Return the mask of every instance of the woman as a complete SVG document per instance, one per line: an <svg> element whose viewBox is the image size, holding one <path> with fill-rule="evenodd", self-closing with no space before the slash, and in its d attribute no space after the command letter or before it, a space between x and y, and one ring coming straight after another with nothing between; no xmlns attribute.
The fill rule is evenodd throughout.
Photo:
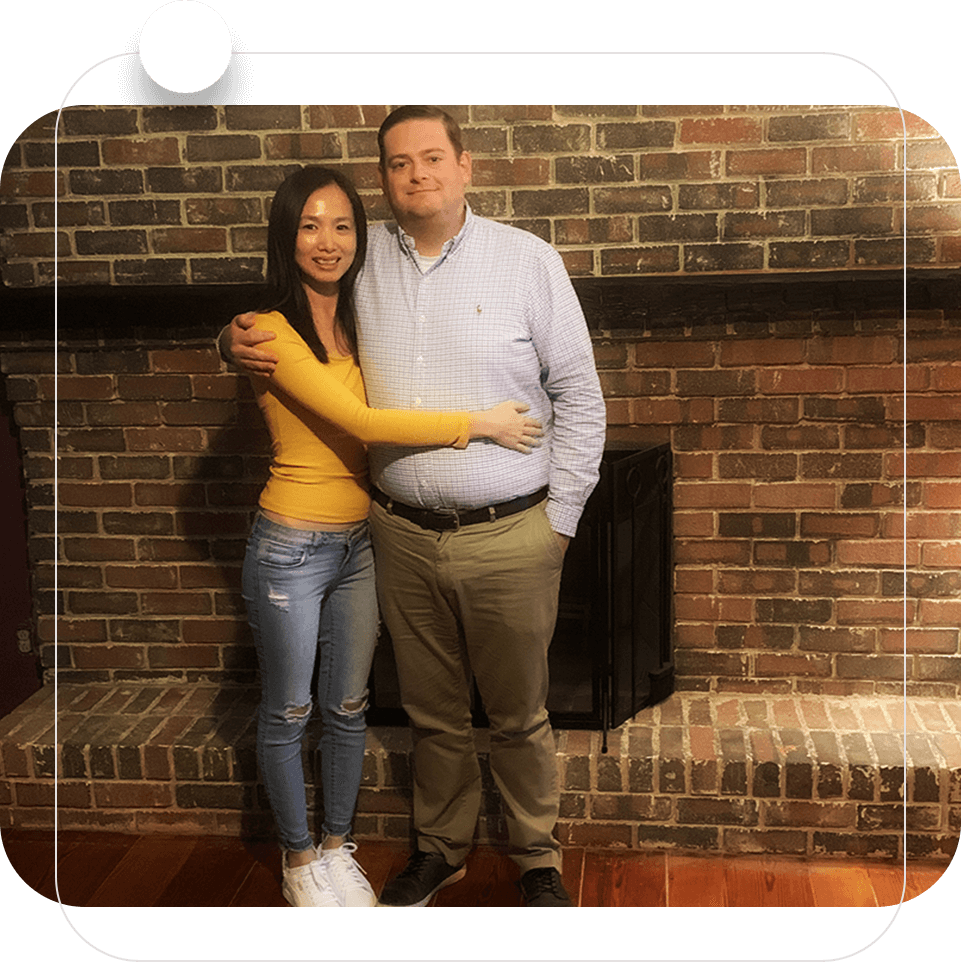
<svg viewBox="0 0 961 962"><path fill-rule="evenodd" d="M367 687L378 623L372 552L366 522L369 506L365 443L466 447L469 439L484 437L523 453L536 444L541 425L521 415L527 406L508 401L486 412L448 413L369 410L357 360L352 285L367 252L364 208L352 185L335 170L313 166L294 173L276 191L268 221L268 299L256 325L277 334L271 346L281 359L271 379L253 378L254 391L272 437L271 475L261 495L244 562L243 589L263 682L257 740L258 760L283 847L283 895L294 906L366 906L376 903L373 893L353 855L356 845L348 839L363 765ZM301 744L312 706L310 686L318 655L316 696L322 714L321 769L324 809L323 839L316 848L308 830Z"/></svg>

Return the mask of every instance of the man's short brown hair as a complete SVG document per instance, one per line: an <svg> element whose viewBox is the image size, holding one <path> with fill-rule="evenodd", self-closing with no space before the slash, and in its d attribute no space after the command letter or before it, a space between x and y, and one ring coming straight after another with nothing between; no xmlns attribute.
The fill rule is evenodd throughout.
<svg viewBox="0 0 961 962"><path fill-rule="evenodd" d="M443 123L449 140L458 159L463 152L462 136L460 128L456 120L440 107L430 106L404 105L396 108L392 111L381 125L378 132L379 164L382 169L386 167L386 158L384 144L384 136L390 129L399 124L411 120L420 119L437 120Z"/></svg>

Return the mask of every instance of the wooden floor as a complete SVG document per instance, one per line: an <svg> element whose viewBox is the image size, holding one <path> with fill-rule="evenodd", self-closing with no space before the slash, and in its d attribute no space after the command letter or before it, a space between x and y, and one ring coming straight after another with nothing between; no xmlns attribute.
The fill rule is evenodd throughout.
<svg viewBox="0 0 961 962"><path fill-rule="evenodd" d="M884 906L901 902L903 875L900 864L827 860L794 860L763 857L682 856L677 854L567 849L564 853L564 881L576 904L583 906ZM174 906L285 906L280 890L280 851L274 842L251 842L219 837L146 836L70 831L60 833L56 854L60 901L68 905L113 907ZM469 857L467 878L436 896L437 906L520 906L516 868L502 853L481 846ZM57 899L54 871L55 846L52 832L3 830L2 841L11 865L30 886L53 901ZM357 854L376 893L405 863L409 851L402 842L363 842ZM941 877L945 864L909 863L905 899L917 896Z"/></svg>

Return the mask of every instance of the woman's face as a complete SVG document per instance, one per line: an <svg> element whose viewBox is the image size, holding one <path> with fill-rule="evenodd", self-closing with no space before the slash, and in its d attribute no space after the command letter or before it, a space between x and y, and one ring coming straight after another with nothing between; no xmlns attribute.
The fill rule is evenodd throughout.
<svg viewBox="0 0 961 962"><path fill-rule="evenodd" d="M342 189L334 183L313 192L303 207L296 236L295 259L304 283L323 293L331 293L353 262L356 253L357 241L356 227L350 201Z"/></svg>

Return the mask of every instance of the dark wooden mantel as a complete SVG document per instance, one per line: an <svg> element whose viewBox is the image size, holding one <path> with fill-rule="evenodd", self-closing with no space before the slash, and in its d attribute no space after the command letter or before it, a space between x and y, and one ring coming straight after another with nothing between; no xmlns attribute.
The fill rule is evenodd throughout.
<svg viewBox="0 0 961 962"><path fill-rule="evenodd" d="M885 311L901 312L905 285L900 271L864 271L686 276L579 277L572 279L592 332L621 334L716 324L720 321L763 322L801 312L831 313ZM122 286L60 287L58 322L61 337L141 338L147 340L212 336L236 313L252 308L260 289L254 285L199 285L174 287ZM0 333L5 341L49 340L53 329L53 289L0 289ZM961 310L961 270L909 270L907 278L908 310Z"/></svg>

